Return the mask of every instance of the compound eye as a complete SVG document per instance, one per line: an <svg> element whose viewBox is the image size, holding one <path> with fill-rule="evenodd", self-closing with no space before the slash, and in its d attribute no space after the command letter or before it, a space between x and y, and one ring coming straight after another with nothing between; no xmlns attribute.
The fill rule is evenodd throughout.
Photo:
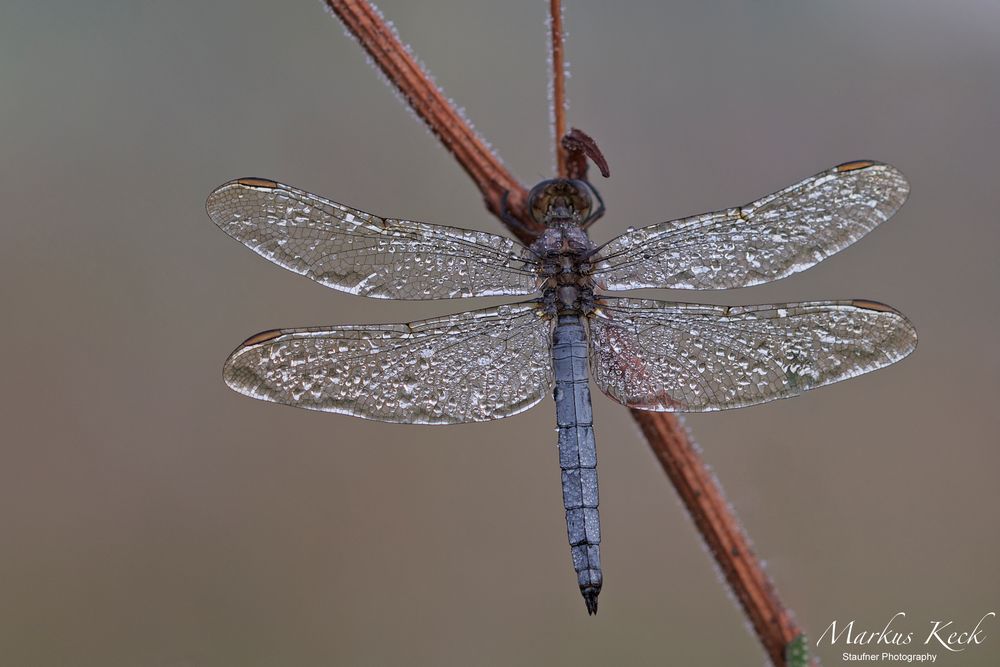
<svg viewBox="0 0 1000 667"><path fill-rule="evenodd" d="M528 196L528 202L529 212L532 218L539 224L543 224L548 205L550 198L548 191L551 181L543 181L532 188Z"/></svg>
<svg viewBox="0 0 1000 667"><path fill-rule="evenodd" d="M585 182L577 180L571 181L573 187L572 202L575 210L582 218L586 219L592 208L592 200L589 187Z"/></svg>

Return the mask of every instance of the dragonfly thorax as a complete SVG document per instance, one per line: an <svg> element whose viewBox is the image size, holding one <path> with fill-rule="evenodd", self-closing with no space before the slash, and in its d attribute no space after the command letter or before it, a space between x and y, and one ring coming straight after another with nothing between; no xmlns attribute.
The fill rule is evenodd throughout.
<svg viewBox="0 0 1000 667"><path fill-rule="evenodd" d="M565 259L576 261L585 259L591 254L594 247L585 230L575 223L552 223L532 245L531 250L544 262L556 262L561 270L574 268L567 265Z"/></svg>
<svg viewBox="0 0 1000 667"><path fill-rule="evenodd" d="M566 313L590 313L593 309L593 287L590 260L595 248L583 226L591 211L591 198L587 185L580 180L554 179L541 182L532 189L528 201L532 216L536 221L545 225L545 232L531 245L531 250L539 260L539 272L544 281L542 289L544 309L551 315Z"/></svg>
<svg viewBox="0 0 1000 667"><path fill-rule="evenodd" d="M539 268L540 277L544 280L542 289L545 308L552 315L565 312L582 312L586 314L593 310L593 283L590 257L596 249L585 230L576 224L561 223L549 226L530 248L540 261Z"/></svg>

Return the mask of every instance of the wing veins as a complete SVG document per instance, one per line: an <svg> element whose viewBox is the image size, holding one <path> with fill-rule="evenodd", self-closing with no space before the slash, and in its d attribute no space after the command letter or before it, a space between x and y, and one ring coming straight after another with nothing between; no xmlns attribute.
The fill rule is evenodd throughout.
<svg viewBox="0 0 1000 667"><path fill-rule="evenodd" d="M775 304L741 307L707 306L610 297L600 303L597 317L592 321L591 364L598 386L614 399L636 408L659 410L703 411L739 407L797 395L810 389L846 379L889 365L911 353L917 341L911 324L895 310L866 307L863 302L842 301Z"/></svg>
<svg viewBox="0 0 1000 667"><path fill-rule="evenodd" d="M594 273L610 291L648 287L706 289L725 289L749 286L782 278L806 269L854 243L894 214L905 200L909 187L903 175L889 165L864 160L862 166L835 167L744 205L665 222L629 232L605 243L594 254Z"/></svg>

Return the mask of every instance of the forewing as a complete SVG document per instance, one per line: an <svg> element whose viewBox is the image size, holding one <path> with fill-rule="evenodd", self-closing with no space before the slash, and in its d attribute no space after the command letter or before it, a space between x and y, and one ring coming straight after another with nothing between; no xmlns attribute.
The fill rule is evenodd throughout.
<svg viewBox="0 0 1000 667"><path fill-rule="evenodd" d="M248 178L230 181L211 193L206 203L208 214L220 228L261 256L285 268L308 277L328 287L368 297L395 299L428 299L504 295L528 295L538 290L533 255L521 245L499 235L397 219L384 219L274 181Z"/></svg>
<svg viewBox="0 0 1000 667"><path fill-rule="evenodd" d="M747 406L796 395L816 387L847 379L894 363L911 353L917 344L916 332L904 315L880 303L856 300L730 307L608 297L590 320L592 375L604 393L627 406L654 411L704 412Z"/></svg>
<svg viewBox="0 0 1000 667"><path fill-rule="evenodd" d="M552 382L550 354L550 321L542 316L534 303L521 303L403 324L323 327L268 331L254 336L232 353L224 367L225 382L237 392L255 398L309 409L346 414L387 422L441 424L486 421L513 415L531 407L547 395Z"/></svg>
<svg viewBox="0 0 1000 667"><path fill-rule="evenodd" d="M755 285L782 278L810 267L851 244L893 215L906 199L910 187L901 173L889 165L866 160L838 166L744 206L662 223L631 231L607 243L594 259L596 282L609 290L648 288L725 289Z"/></svg>

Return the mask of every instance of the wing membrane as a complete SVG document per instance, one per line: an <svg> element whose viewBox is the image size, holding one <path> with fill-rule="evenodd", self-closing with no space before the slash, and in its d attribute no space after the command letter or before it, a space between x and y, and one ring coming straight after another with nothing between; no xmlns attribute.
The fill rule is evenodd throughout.
<svg viewBox="0 0 1000 667"><path fill-rule="evenodd" d="M713 212L633 230L609 242L595 258L595 279L608 290L651 288L726 289L754 285L782 278L810 267L851 244L893 215L906 199L910 187L901 173L891 166L866 160L837 166L742 207Z"/></svg>
<svg viewBox="0 0 1000 667"><path fill-rule="evenodd" d="M526 295L537 291L534 257L527 249L508 238L492 234L397 219L384 219L277 182L261 179L239 179L225 184L211 193L206 205L209 216L226 233L266 259L334 289L370 297L394 299L428 299L504 295Z"/></svg>
<svg viewBox="0 0 1000 667"><path fill-rule="evenodd" d="M526 410L548 395L552 381L549 320L542 318L535 304L526 302L403 324L325 327L277 330L255 335L234 351L225 364L224 377L231 389L254 398L315 410L347 414L385 422L441 424L486 421L508 416Z"/></svg>
<svg viewBox="0 0 1000 667"><path fill-rule="evenodd" d="M620 403L645 410L705 412L746 406L786 397L887 366L907 356L916 347L916 333L907 318L890 307L871 301L838 301L730 307L608 297L590 320L592 374L602 391Z"/></svg>

